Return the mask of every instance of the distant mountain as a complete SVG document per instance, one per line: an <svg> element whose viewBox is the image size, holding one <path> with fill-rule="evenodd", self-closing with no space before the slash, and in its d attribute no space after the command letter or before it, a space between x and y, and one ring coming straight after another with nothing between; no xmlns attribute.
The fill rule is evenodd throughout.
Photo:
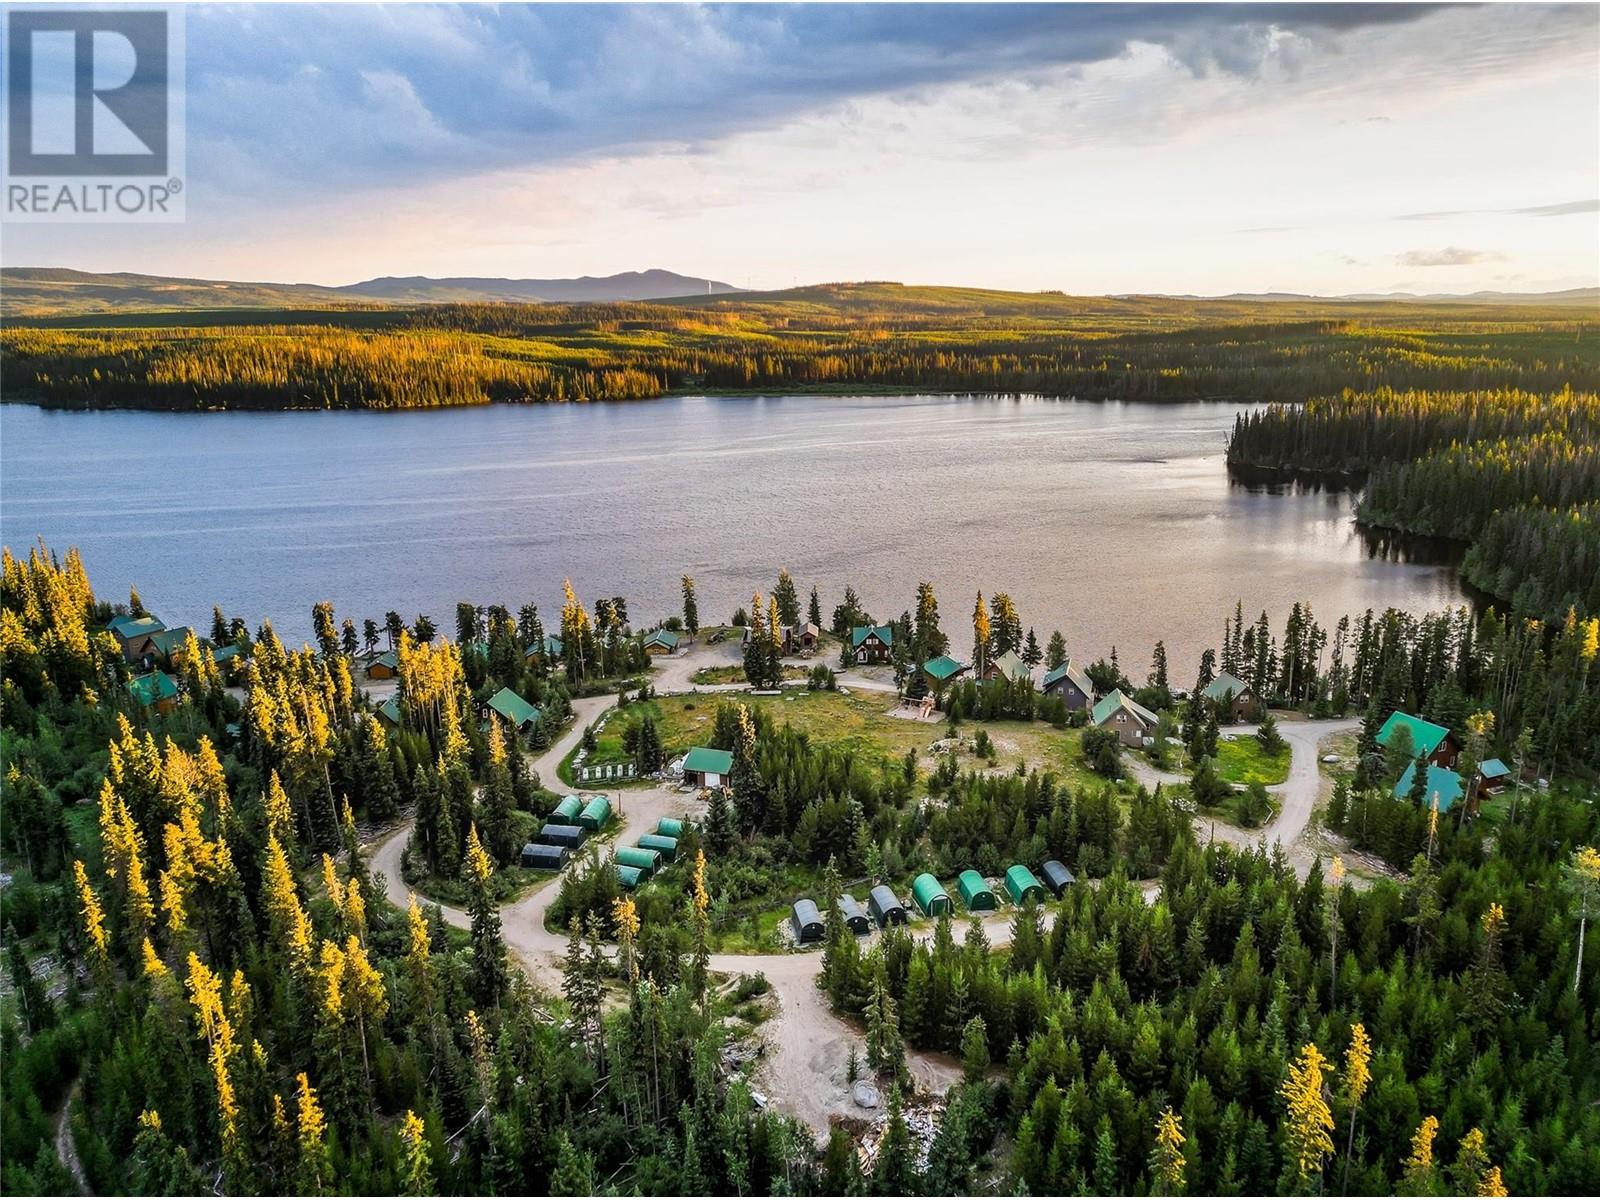
<svg viewBox="0 0 1600 1200"><path fill-rule="evenodd" d="M1486 290L1469 293L1447 293L1375 292L1326 296L1286 292L1236 293L1220 296L1177 295L1163 294L1162 298L1193 300L1225 300L1259 302L1317 302L1321 301L1384 302L1406 302L1436 304L1460 303L1464 304L1553 305L1600 303L1600 287L1587 287L1545 292L1511 292Z"/></svg>
<svg viewBox="0 0 1600 1200"><path fill-rule="evenodd" d="M221 281L124 273L93 273L60 268L18 268L0 268L0 305L7 316L58 316L95 313L180 310L345 308L454 302L506 301L519 302L597 302L730 294L739 291L730 284L658 269L575 279L532 279L385 277L344 286Z"/></svg>
<svg viewBox="0 0 1600 1200"><path fill-rule="evenodd" d="M573 303L660 299L713 294L728 294L740 291L730 284L653 268L642 272L626 272L608 276L548 279L391 277L383 277L334 289L349 296L403 303L482 301Z"/></svg>

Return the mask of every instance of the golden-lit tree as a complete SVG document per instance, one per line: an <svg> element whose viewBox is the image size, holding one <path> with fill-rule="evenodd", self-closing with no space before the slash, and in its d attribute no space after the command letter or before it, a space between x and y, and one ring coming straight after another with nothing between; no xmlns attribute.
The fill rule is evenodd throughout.
<svg viewBox="0 0 1600 1200"><path fill-rule="evenodd" d="M1289 1167L1299 1187L1304 1188L1320 1175L1324 1162L1333 1149L1331 1137L1333 1121L1325 1093L1325 1074L1331 1066L1314 1043L1308 1043L1303 1046L1297 1059L1291 1063L1279 1091L1285 1103L1286 1115L1283 1130Z"/></svg>
<svg viewBox="0 0 1600 1200"><path fill-rule="evenodd" d="M1168 1106L1157 1117L1155 1131L1155 1146L1152 1159L1155 1194L1171 1196L1180 1195L1184 1192L1186 1159L1183 1152L1186 1139L1183 1131L1181 1117Z"/></svg>

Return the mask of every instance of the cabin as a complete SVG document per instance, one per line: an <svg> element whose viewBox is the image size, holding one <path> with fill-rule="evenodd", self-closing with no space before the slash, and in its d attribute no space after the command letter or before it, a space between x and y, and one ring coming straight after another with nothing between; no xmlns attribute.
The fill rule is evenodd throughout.
<svg viewBox="0 0 1600 1200"><path fill-rule="evenodd" d="M677 853L678 842L675 838L658 834L646 834L639 837L636 844L641 848L656 851L668 862L674 861Z"/></svg>
<svg viewBox="0 0 1600 1200"><path fill-rule="evenodd" d="M1142 748L1159 723L1156 714L1138 704L1117 689L1096 703L1091 712L1091 722L1098 727L1114 729L1123 745L1132 748Z"/></svg>
<svg viewBox="0 0 1600 1200"><path fill-rule="evenodd" d="M1069 710L1080 710L1090 708L1094 702L1094 687L1086 674L1069 659L1046 673L1040 688L1044 694L1058 696L1063 700Z"/></svg>
<svg viewBox="0 0 1600 1200"><path fill-rule="evenodd" d="M1461 776L1455 771L1428 764L1422 808L1429 810L1437 799L1438 810L1441 814L1449 811L1456 802L1463 798L1465 789ZM1394 787L1393 794L1396 799L1409 799L1415 779L1417 763L1409 764Z"/></svg>
<svg viewBox="0 0 1600 1200"><path fill-rule="evenodd" d="M1256 698L1250 686L1228 672L1222 672L1206 686L1203 692L1204 697L1216 707L1220 715L1234 722L1249 719L1256 711Z"/></svg>
<svg viewBox="0 0 1600 1200"><path fill-rule="evenodd" d="M376 709L376 717L384 727L390 730L399 729L403 722L403 718L398 696L390 696L385 702Z"/></svg>
<svg viewBox="0 0 1600 1200"><path fill-rule="evenodd" d="M936 691L967 672L968 667L947 655L942 655L923 663L920 669L930 689Z"/></svg>
<svg viewBox="0 0 1600 1200"><path fill-rule="evenodd" d="M880 884L872 888L868 900L869 911L880 927L886 927L890 925L905 925L908 919L905 908L889 887Z"/></svg>
<svg viewBox="0 0 1600 1200"><path fill-rule="evenodd" d="M913 881L912 890L913 898L919 909L927 916L934 917L949 914L951 907L950 898L933 875L929 873L922 873Z"/></svg>
<svg viewBox="0 0 1600 1200"><path fill-rule="evenodd" d="M792 907L791 921L796 942L800 944L804 944L821 941L825 933L824 925L817 907L810 899L803 898L796 901Z"/></svg>
<svg viewBox="0 0 1600 1200"><path fill-rule="evenodd" d="M820 643L821 631L816 623L808 621L794 627L785 627L785 653L809 658L815 653Z"/></svg>
<svg viewBox="0 0 1600 1200"><path fill-rule="evenodd" d="M837 898L836 905L851 933L858 936L870 933L871 921L866 912L855 898L847 893Z"/></svg>
<svg viewBox="0 0 1600 1200"><path fill-rule="evenodd" d="M517 733L526 733L536 725L541 715L540 709L525 700L509 688L503 687L484 703L480 714L485 726L493 714L506 721Z"/></svg>
<svg viewBox="0 0 1600 1200"><path fill-rule="evenodd" d="M567 863L570 853L568 847L555 845L545 845L529 842L522 847L520 854L520 866L530 869L559 871Z"/></svg>
<svg viewBox="0 0 1600 1200"><path fill-rule="evenodd" d="M150 642L155 659L166 663L175 669L183 665L188 639L193 633L192 627L185 626L175 629L163 629L151 635Z"/></svg>
<svg viewBox="0 0 1600 1200"><path fill-rule="evenodd" d="M1037 902L1044 900L1044 887L1025 865L1016 864L1007 870L1005 878L1005 886L1014 903L1021 905L1030 900Z"/></svg>
<svg viewBox="0 0 1600 1200"><path fill-rule="evenodd" d="M1512 781L1512 770L1499 758L1492 758L1480 764L1478 772L1478 790L1483 793L1496 794Z"/></svg>
<svg viewBox="0 0 1600 1200"><path fill-rule="evenodd" d="M396 678L398 671L398 651L391 650L385 652L374 659L366 666L366 675L369 680L383 680Z"/></svg>
<svg viewBox="0 0 1600 1200"><path fill-rule="evenodd" d="M220 647L212 647L212 659L222 674L224 679L231 679L238 664L241 652L240 646L235 643L229 643Z"/></svg>
<svg viewBox="0 0 1600 1200"><path fill-rule="evenodd" d="M541 643L537 642L525 648L523 657L526 662L542 657L548 662L560 659L563 651L563 643L559 637L551 636L546 636Z"/></svg>
<svg viewBox="0 0 1600 1200"><path fill-rule="evenodd" d="M1396 711L1389 716L1376 737L1378 745L1387 749L1402 728L1409 731L1412 745L1411 757L1423 757L1433 765L1448 769L1454 769L1461 746L1447 728L1406 713Z"/></svg>
<svg viewBox="0 0 1600 1200"><path fill-rule="evenodd" d="M694 787L715 788L724 786L731 771L732 755L730 751L699 747L693 747L686 756L683 765L683 778L686 785Z"/></svg>
<svg viewBox="0 0 1600 1200"><path fill-rule="evenodd" d="M164 672L158 669L147 674L135 677L128 682L128 690L134 701L142 707L151 709L162 715L172 712L178 705L178 688L176 682Z"/></svg>
<svg viewBox="0 0 1600 1200"><path fill-rule="evenodd" d="M540 830L537 840L542 844L561 846L573 850L580 849L589 832L578 825L555 822L546 822Z"/></svg>
<svg viewBox="0 0 1600 1200"><path fill-rule="evenodd" d="M956 881L966 909L970 912L996 911L998 907L997 898L981 874L975 870L969 869L962 872Z"/></svg>
<svg viewBox="0 0 1600 1200"><path fill-rule="evenodd" d="M653 657L660 656L670 656L676 652L682 636L670 629L658 628L645 637L643 644L646 653Z"/></svg>
<svg viewBox="0 0 1600 1200"><path fill-rule="evenodd" d="M646 873L647 877L653 875L660 869L661 857L656 851L633 847L621 847L615 851L614 858L619 865L636 868Z"/></svg>
<svg viewBox="0 0 1600 1200"><path fill-rule="evenodd" d="M1032 669L1013 651L1008 651L985 664L981 678L986 681L1002 678L1014 681L1032 681Z"/></svg>
<svg viewBox="0 0 1600 1200"><path fill-rule="evenodd" d="M1042 865L1042 872L1044 883L1057 898L1061 897L1067 888L1075 882L1075 874L1058 860L1049 860Z"/></svg>
<svg viewBox="0 0 1600 1200"><path fill-rule="evenodd" d="M858 664L887 663L891 660L894 630L892 625L854 627L850 633L850 650L852 659Z"/></svg>
<svg viewBox="0 0 1600 1200"><path fill-rule="evenodd" d="M611 818L611 805L607 796L595 795L587 798L586 803L576 819L576 824L592 833L604 828Z"/></svg>
<svg viewBox="0 0 1600 1200"><path fill-rule="evenodd" d="M166 629L164 623L152 616L121 615L114 618L105 627L117 640L126 662L134 663L154 660L156 654L154 635Z"/></svg>

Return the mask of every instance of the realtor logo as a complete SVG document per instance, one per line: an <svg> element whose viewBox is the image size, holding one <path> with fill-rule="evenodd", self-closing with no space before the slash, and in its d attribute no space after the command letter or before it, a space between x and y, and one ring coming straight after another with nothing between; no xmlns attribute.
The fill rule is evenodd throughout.
<svg viewBox="0 0 1600 1200"><path fill-rule="evenodd" d="M9 10L6 31L6 122L7 169L5 215L7 220L140 221L182 220L182 144L181 49L176 40L181 15L157 9L46 9Z"/></svg>

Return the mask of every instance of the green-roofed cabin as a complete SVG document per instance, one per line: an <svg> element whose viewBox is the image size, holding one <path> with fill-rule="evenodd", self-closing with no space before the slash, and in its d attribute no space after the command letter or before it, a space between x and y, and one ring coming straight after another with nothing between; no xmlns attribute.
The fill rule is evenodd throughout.
<svg viewBox="0 0 1600 1200"><path fill-rule="evenodd" d="M611 807L609 799L604 796L592 796L587 802L577 817L576 823L590 832L597 832L607 824L611 815Z"/></svg>
<svg viewBox="0 0 1600 1200"><path fill-rule="evenodd" d="M1132 748L1143 748L1147 737L1152 736L1159 721L1156 714L1138 704L1118 689L1097 702L1091 712L1091 722L1097 726L1114 730L1123 744Z"/></svg>
<svg viewBox="0 0 1600 1200"><path fill-rule="evenodd" d="M540 710L509 688L503 687L484 704L481 715L484 721L488 721L492 713L504 720L519 733L527 731L539 720Z"/></svg>
<svg viewBox="0 0 1600 1200"><path fill-rule="evenodd" d="M174 629L164 629L152 635L150 641L157 660L163 660L175 668L182 666L188 640L193 631L190 627L185 626Z"/></svg>
<svg viewBox="0 0 1600 1200"><path fill-rule="evenodd" d="M381 654L368 663L366 670L366 675L369 680L385 680L395 678L398 673L399 660L397 651L391 650Z"/></svg>
<svg viewBox="0 0 1600 1200"><path fill-rule="evenodd" d="M951 906L950 898L934 876L928 872L915 877L912 887L913 900L925 915L932 917L949 914Z"/></svg>
<svg viewBox="0 0 1600 1200"><path fill-rule="evenodd" d="M637 844L639 848L656 851L668 862L675 861L678 843L675 838L658 834L646 834L639 837Z"/></svg>
<svg viewBox="0 0 1600 1200"><path fill-rule="evenodd" d="M1086 674L1068 659L1059 666L1048 670L1041 683L1041 692L1047 695L1057 695L1063 700L1069 710L1087 709L1094 704L1094 686Z"/></svg>
<svg viewBox="0 0 1600 1200"><path fill-rule="evenodd" d="M559 637L551 636L546 636L541 643L530 644L524 651L524 660L530 660L542 657L548 662L552 662L562 657L563 643Z"/></svg>
<svg viewBox="0 0 1600 1200"><path fill-rule="evenodd" d="M657 851L635 847L621 847L615 853L615 859L619 865L634 867L645 871L649 874L653 874L660 868L661 856Z"/></svg>
<svg viewBox="0 0 1600 1200"><path fill-rule="evenodd" d="M921 669L930 689L938 690L967 671L967 666L947 655L942 655L922 663Z"/></svg>
<svg viewBox="0 0 1600 1200"><path fill-rule="evenodd" d="M1490 758L1479 765L1479 791L1496 794L1512 780L1512 770L1499 758Z"/></svg>
<svg viewBox="0 0 1600 1200"><path fill-rule="evenodd" d="M643 645L646 653L652 656L668 656L675 653L681 640L679 634L669 629L660 628L653 631L645 637Z"/></svg>
<svg viewBox="0 0 1600 1200"><path fill-rule="evenodd" d="M1045 899L1045 888L1028 867L1021 864L1016 864L1009 868L1005 877L1006 890L1015 904L1023 904L1031 897L1036 903Z"/></svg>
<svg viewBox="0 0 1600 1200"><path fill-rule="evenodd" d="M386 728L397 729L402 725L402 713L399 701L397 696L390 696L376 711L376 715Z"/></svg>
<svg viewBox="0 0 1600 1200"><path fill-rule="evenodd" d="M664 817L659 820L655 832L659 835L675 839L682 838L687 823L681 818Z"/></svg>
<svg viewBox="0 0 1600 1200"><path fill-rule="evenodd" d="M1439 813L1447 813L1464 795L1463 781L1458 773L1429 763L1427 767L1422 807L1425 811L1431 808L1436 797ZM1398 799L1409 799L1416 776L1416 762L1409 764L1395 785L1393 795Z"/></svg>
<svg viewBox="0 0 1600 1200"><path fill-rule="evenodd" d="M1379 745L1387 749L1402 728L1409 731L1411 743L1411 758L1422 757L1437 766L1453 770L1460 750L1460 745L1447 728L1413 715L1396 711L1387 719L1376 738Z"/></svg>
<svg viewBox="0 0 1600 1200"><path fill-rule="evenodd" d="M1205 687L1203 696L1214 705L1222 716L1233 721L1247 720L1256 712L1256 698L1250 686L1228 672L1222 672Z"/></svg>
<svg viewBox="0 0 1600 1200"><path fill-rule="evenodd" d="M851 658L858 664L885 663L891 661L894 630L892 625L875 626L857 626L850 631Z"/></svg>
<svg viewBox="0 0 1600 1200"><path fill-rule="evenodd" d="M975 870L969 869L961 873L957 881L959 890L965 907L970 912L995 911L998 907L997 897L987 884L982 875Z"/></svg>
<svg viewBox="0 0 1600 1200"><path fill-rule="evenodd" d="M1013 650L1007 652L985 663L982 675L984 681L1002 678L1014 681L1032 680L1032 670Z"/></svg>
<svg viewBox="0 0 1600 1200"><path fill-rule="evenodd" d="M730 751L699 747L690 750L683 761L683 778L685 785L693 787L715 788L724 786L731 771L732 755Z"/></svg>
<svg viewBox="0 0 1600 1200"><path fill-rule="evenodd" d="M167 629L163 622L152 616L121 615L112 619L105 628L117 639L125 660L131 663L154 659L157 653L154 639L155 635Z"/></svg>
<svg viewBox="0 0 1600 1200"><path fill-rule="evenodd" d="M146 708L152 708L159 714L168 714L176 708L178 701L178 688L174 680L160 669L129 680L128 690L135 702Z"/></svg>
<svg viewBox="0 0 1600 1200"><path fill-rule="evenodd" d="M553 810L550 815L550 820L568 824L575 824L584 806L584 800L576 795L566 795Z"/></svg>

